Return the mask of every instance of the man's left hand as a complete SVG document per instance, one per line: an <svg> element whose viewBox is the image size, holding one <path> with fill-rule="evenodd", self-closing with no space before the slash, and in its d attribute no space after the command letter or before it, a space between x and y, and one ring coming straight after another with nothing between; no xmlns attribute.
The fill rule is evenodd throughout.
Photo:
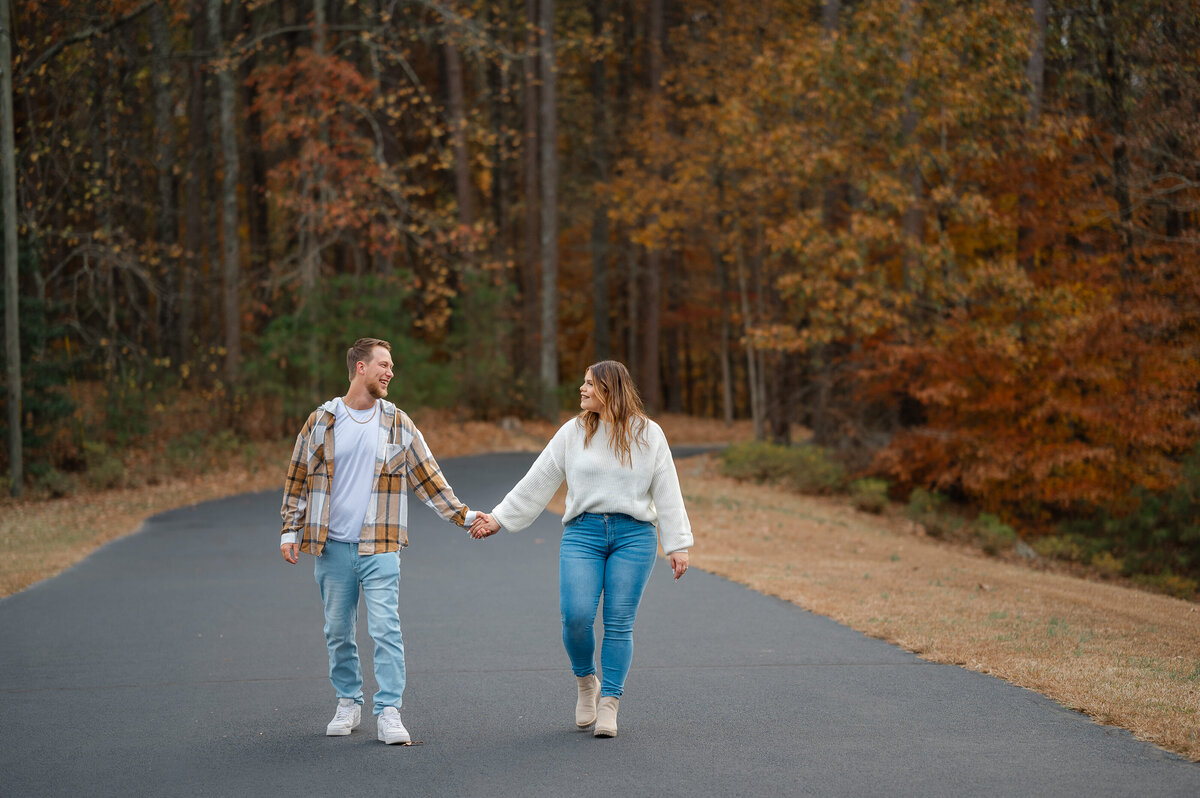
<svg viewBox="0 0 1200 798"><path fill-rule="evenodd" d="M298 561L298 557L299 545L296 543L282 543L280 547L281 554L286 561L292 564L296 564Z"/></svg>

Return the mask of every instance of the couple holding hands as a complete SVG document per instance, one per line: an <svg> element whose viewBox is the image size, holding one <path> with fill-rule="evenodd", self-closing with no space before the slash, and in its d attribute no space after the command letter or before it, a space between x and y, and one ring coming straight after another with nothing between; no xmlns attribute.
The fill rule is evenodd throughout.
<svg viewBox="0 0 1200 798"><path fill-rule="evenodd" d="M385 399L394 370L388 342L365 337L347 351L349 391L312 412L297 438L285 482L281 555L294 565L300 551L315 555L314 574L322 595L331 680L339 702L325 733L331 736L349 735L361 722L362 676L355 639L359 593L366 599L369 632L375 644L374 667L378 690L373 697L378 739L389 744L411 742L399 714L405 681L404 654L398 611L399 550L407 544L407 487L431 508L480 540L503 528L516 533L533 523L565 479L567 486L559 575L562 638L577 684L576 727L594 727L595 737L615 737L617 712L632 657L634 620L660 544L678 580L687 571L692 535L670 450L661 428L646 415L627 368L615 360L589 366L580 389L580 414L560 427L524 477L490 513L471 511L457 499L411 418ZM596 673L594 623L602 594L604 601L601 680Z"/></svg>

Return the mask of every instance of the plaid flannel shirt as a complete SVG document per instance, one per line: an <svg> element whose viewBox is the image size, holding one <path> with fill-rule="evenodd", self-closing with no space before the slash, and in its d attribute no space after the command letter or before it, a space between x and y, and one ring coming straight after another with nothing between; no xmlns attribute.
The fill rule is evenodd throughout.
<svg viewBox="0 0 1200 798"><path fill-rule="evenodd" d="M359 556L400 550L407 545L407 489L410 481L415 494L443 517L461 527L465 526L468 508L459 501L443 476L421 433L409 417L390 402L381 399L372 497L366 508L358 549ZM283 522L281 535L298 537L301 551L315 555L321 555L329 530L331 484L335 470L333 405L330 401L312 412L297 438L286 477L281 514Z"/></svg>

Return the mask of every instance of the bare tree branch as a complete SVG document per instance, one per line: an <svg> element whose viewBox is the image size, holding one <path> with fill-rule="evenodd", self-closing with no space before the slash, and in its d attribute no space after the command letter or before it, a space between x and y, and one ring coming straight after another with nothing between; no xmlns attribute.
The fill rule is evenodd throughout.
<svg viewBox="0 0 1200 798"><path fill-rule="evenodd" d="M103 24L90 27L62 39L52 45L28 65L23 68L17 77L20 81L24 79L69 46L109 32L141 15L157 4L161 0L147 0L143 3L122 15Z"/></svg>

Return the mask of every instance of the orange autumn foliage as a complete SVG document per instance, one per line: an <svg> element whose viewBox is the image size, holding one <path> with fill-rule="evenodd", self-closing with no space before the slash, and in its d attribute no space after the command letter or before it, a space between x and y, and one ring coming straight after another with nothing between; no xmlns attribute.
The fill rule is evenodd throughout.
<svg viewBox="0 0 1200 798"><path fill-rule="evenodd" d="M923 422L899 432L874 465L904 485L926 485L963 495L980 506L1037 529L1063 517L1087 515L1098 509L1119 514L1131 510L1133 486L1160 493L1176 482L1179 461L1200 436L1200 420L1195 415L1196 387L1200 382L1200 267L1195 249L1178 242L1161 242L1122 254L1118 231L1100 210L1112 202L1090 185L1091 173L1082 143L1073 152L1037 163L1035 264L1023 269L1011 258L976 286L928 338L911 343L878 341L873 357L888 365L874 369L870 391L910 395L924 410ZM1023 179L1017 163L995 187L1000 192Z"/></svg>

